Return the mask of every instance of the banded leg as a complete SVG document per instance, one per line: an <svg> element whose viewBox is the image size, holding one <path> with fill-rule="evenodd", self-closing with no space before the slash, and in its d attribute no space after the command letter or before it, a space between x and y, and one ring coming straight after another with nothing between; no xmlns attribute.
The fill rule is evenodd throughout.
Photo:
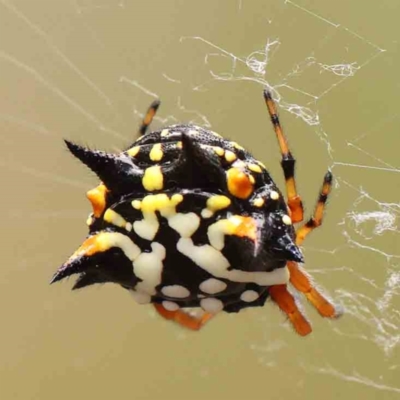
<svg viewBox="0 0 400 400"><path fill-rule="evenodd" d="M195 330L196 331L201 329L214 315L210 313L204 313L202 317L200 318L193 317L181 310L171 311L167 310L160 304L155 303L154 306L157 312L163 317L168 320L171 320L191 330Z"/></svg>
<svg viewBox="0 0 400 400"><path fill-rule="evenodd" d="M311 280L307 274L301 269L296 262L289 261L287 265L290 272L290 281L297 290L305 295L310 302L323 317L333 317L337 316L337 312L333 304L332 304L317 290L313 286ZM318 201L313 215L307 223L300 227L296 233L296 244L299 245L303 242L307 235L322 224L323 214L326 202L332 186L332 174L328 171L325 176L322 187L320 191Z"/></svg>
<svg viewBox="0 0 400 400"><path fill-rule="evenodd" d="M141 125L139 129L138 135L141 136L145 134L155 115L160 105L160 100L156 100L151 103L151 104L146 113L146 114L143 119Z"/></svg>
<svg viewBox="0 0 400 400"><path fill-rule="evenodd" d="M307 235L322 224L323 216L324 211L326 202L332 186L332 181L333 177L330 171L325 174L322 187L320 191L318 201L315 208L313 215L306 224L302 225L296 232L296 244L301 245Z"/></svg>
<svg viewBox="0 0 400 400"><path fill-rule="evenodd" d="M301 198L297 192L294 174L295 165L295 161L289 149L287 141L280 123L275 104L269 91L265 89L264 93L264 97L279 145L282 157L281 165L283 170L286 183L286 188L289 208L291 212L291 218L293 223L301 222L303 219L304 210Z"/></svg>
<svg viewBox="0 0 400 400"><path fill-rule="evenodd" d="M312 330L311 326L298 308L296 304L295 300L292 295L288 292L286 284L280 285L274 285L269 288L269 293L272 299L287 316L290 320L294 328L299 335L304 336L308 335Z"/></svg>

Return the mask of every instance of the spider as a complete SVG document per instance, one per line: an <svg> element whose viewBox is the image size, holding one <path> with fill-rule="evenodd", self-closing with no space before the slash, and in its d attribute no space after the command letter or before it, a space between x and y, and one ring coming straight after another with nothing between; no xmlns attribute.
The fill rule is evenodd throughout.
<svg viewBox="0 0 400 400"><path fill-rule="evenodd" d="M126 151L116 154L86 148L68 141L64 141L71 153L93 171L101 179L101 183L86 194L94 209L87 221L89 233L83 243L53 276L52 283L74 274L80 275L73 289L82 288L93 284L113 282L128 290L139 304L153 304L159 314L192 330L198 330L219 311L236 312L248 307L263 306L269 296L287 316L296 332L303 336L311 333L312 327L300 310L288 287L289 283L306 297L323 317L334 317L339 314L334 305L316 289L300 265L304 260L299 246L314 229L321 225L325 206L332 184L332 176L329 171L325 174L314 213L310 219L295 231L293 224L303 222L303 207L301 198L297 192L294 174L295 163L279 120L275 104L269 91L264 90L264 98L280 148L281 162L286 184L287 202L270 176L265 166L240 145L222 137L216 133L194 125L173 125L154 132L147 132L161 102L153 102L146 113L139 130L140 135ZM201 310L201 315L194 315L191 310Z"/></svg>

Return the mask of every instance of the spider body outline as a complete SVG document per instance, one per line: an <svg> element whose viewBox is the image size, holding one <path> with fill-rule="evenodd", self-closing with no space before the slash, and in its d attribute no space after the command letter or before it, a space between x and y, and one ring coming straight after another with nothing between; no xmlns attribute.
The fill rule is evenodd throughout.
<svg viewBox="0 0 400 400"><path fill-rule="evenodd" d="M298 263L304 261L299 246L310 232L321 224L325 204L331 188L332 174L326 172L314 215L296 231L292 225L303 220L303 204L297 192L294 171L295 162L280 124L275 104L269 91L264 91L264 98L278 141L282 157L281 163L286 183L287 202L269 174L265 166L241 146L211 131L189 124L176 124L147 134L147 129L161 103L154 101L146 113L139 131L140 135L125 152L114 154L93 150L65 141L72 154L89 167L101 179L101 183L87 194L94 211L88 218L89 234L82 246L56 271L52 283L74 274L81 274L73 289L85 287L97 283L114 282L129 290L139 304L152 303L159 314L193 330L198 330L219 311L236 312L248 307L263 306L269 296L288 317L297 333L304 336L311 332L311 326L299 309L294 298L286 288L289 282L309 300L323 317L335 317L338 313L334 306L313 285ZM203 317L196 318L183 310L195 307L204 310Z"/></svg>

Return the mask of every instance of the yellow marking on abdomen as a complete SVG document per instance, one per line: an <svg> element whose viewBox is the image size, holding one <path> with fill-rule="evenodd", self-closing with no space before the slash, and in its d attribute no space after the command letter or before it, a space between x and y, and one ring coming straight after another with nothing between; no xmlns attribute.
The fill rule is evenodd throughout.
<svg viewBox="0 0 400 400"><path fill-rule="evenodd" d="M236 154L231 151L227 150L225 152L225 157L226 161L230 163L234 162L237 158Z"/></svg>
<svg viewBox="0 0 400 400"><path fill-rule="evenodd" d="M127 154L132 157L135 157L138 153L140 149L140 146L136 146L132 147L133 148L127 150Z"/></svg>
<svg viewBox="0 0 400 400"><path fill-rule="evenodd" d="M162 159L163 155L162 147L161 143L156 143L158 144L154 144L149 154L150 159L154 162L160 161Z"/></svg>
<svg viewBox="0 0 400 400"><path fill-rule="evenodd" d="M259 165L255 164L248 164L248 168L253 172L260 173L262 172L262 168Z"/></svg>
<svg viewBox="0 0 400 400"><path fill-rule="evenodd" d="M107 222L121 228L125 228L127 224L127 221L119 214L113 210L112 209L108 209L105 213L103 219Z"/></svg>
<svg viewBox="0 0 400 400"><path fill-rule="evenodd" d="M146 169L143 177L142 180L143 187L148 191L161 190L163 187L163 175L160 166L153 166Z"/></svg>

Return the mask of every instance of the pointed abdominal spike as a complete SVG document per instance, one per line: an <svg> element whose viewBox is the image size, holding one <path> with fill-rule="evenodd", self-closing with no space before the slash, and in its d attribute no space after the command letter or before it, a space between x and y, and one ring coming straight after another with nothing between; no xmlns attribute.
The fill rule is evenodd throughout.
<svg viewBox="0 0 400 400"><path fill-rule="evenodd" d="M71 153L95 173L104 183L108 189L116 191L121 191L123 186L129 185L137 187L137 184L141 182L142 171L134 165L130 157L127 156L123 153L119 155L111 154L101 151L89 149L66 140L64 141Z"/></svg>
<svg viewBox="0 0 400 400"><path fill-rule="evenodd" d="M277 239L277 246L274 247L274 250L277 250L279 254L281 254L283 259L290 261L294 261L303 263L304 259L303 255L301 251L294 241L287 233Z"/></svg>
<svg viewBox="0 0 400 400"><path fill-rule="evenodd" d="M128 236L115 232L100 232L101 233L88 237L83 243L68 260L66 263L61 266L53 277L50 283L53 283L73 274L85 272L90 265L90 257L95 255L95 254L104 252L114 247L120 249L129 260L133 261L141 252L138 246L135 245Z"/></svg>
<svg viewBox="0 0 400 400"><path fill-rule="evenodd" d="M221 169L220 162L219 158L216 156L214 151L209 151L206 158L204 153L206 149L201 147L201 144L195 141L186 133L182 133L182 139L183 149L186 155L187 159L191 162L196 166L196 170L201 171L201 174L209 181L215 182L221 185L226 188L226 178L223 169Z"/></svg>

